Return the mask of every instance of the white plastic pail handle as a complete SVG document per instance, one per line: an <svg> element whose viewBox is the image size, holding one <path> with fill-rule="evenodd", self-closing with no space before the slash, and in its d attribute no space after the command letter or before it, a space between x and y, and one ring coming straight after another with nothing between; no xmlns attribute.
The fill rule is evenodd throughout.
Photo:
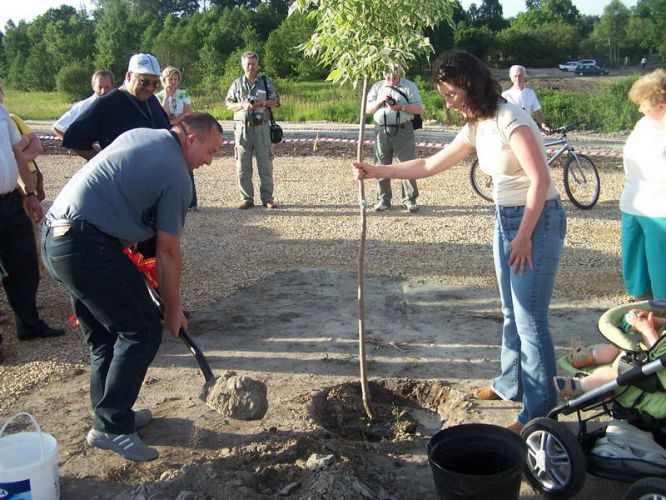
<svg viewBox="0 0 666 500"><path fill-rule="evenodd" d="M7 426L15 419L20 416L25 416L29 418L39 434L40 438L41 449L41 453L40 462L43 462L45 457L46 452L45 451L44 434L35 418L31 414L24 412L20 412L9 418L0 429L0 439L1 439Z"/></svg>

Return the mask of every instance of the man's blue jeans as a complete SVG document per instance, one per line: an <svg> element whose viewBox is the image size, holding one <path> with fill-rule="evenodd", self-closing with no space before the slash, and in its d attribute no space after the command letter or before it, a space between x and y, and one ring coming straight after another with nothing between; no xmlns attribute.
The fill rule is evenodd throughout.
<svg viewBox="0 0 666 500"><path fill-rule="evenodd" d="M43 259L49 274L63 286L70 297L73 309L90 350L90 398L94 413L93 428L99 431L116 434L127 434L135 431L132 407L137 398L148 367L155 357L162 339L162 325L159 314L148 293L145 280L126 255L119 241L101 232L94 226L82 221L72 221L69 227L45 227L42 239Z"/></svg>
<svg viewBox="0 0 666 500"><path fill-rule="evenodd" d="M504 319L501 358L501 375L493 380L492 385L496 392L506 400L522 401L523 407L517 418L518 423L526 424L529 420L546 415L556 402L551 380L556 373L556 367L554 349L548 325L548 313L566 230L566 218L560 198L547 201L532 235L532 248L533 270L526 266L524 274L516 274L508 264L510 252L510 242L516 237L524 212L524 206L508 207L498 207L494 241L494 257Z"/></svg>

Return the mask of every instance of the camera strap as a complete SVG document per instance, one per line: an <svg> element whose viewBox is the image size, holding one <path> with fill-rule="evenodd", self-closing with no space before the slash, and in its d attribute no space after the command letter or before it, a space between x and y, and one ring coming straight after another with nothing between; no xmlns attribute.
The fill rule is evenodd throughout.
<svg viewBox="0 0 666 500"><path fill-rule="evenodd" d="M409 103L410 105L410 101L407 95L401 90L398 87L394 86L390 86L388 87L395 91L401 95L406 99L408 105Z"/></svg>
<svg viewBox="0 0 666 500"><path fill-rule="evenodd" d="M271 125L274 125L275 123L272 112L271 107L270 107L266 105L265 107L267 108ZM264 88L266 92L267 99L269 95L269 91L266 78L265 75L261 75L264 84Z"/></svg>

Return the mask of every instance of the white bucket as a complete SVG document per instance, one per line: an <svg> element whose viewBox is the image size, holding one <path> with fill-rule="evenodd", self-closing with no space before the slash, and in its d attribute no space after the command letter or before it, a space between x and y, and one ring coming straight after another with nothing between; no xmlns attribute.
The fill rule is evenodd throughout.
<svg viewBox="0 0 666 500"><path fill-rule="evenodd" d="M43 432L33 416L27 413L18 413L9 419L0 430L0 500L58 500L60 496L58 457L59 446L55 438L49 434ZM22 432L3 436L6 426L19 416L25 416L29 418L37 432Z"/></svg>

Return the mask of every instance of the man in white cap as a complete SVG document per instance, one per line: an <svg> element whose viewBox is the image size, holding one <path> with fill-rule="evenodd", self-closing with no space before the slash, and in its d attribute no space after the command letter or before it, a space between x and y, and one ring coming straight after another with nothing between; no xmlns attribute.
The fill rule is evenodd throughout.
<svg viewBox="0 0 666 500"><path fill-rule="evenodd" d="M80 116L67 129L62 143L63 147L75 150L79 155L88 160L112 143L118 136L127 131L138 128L169 129L171 125L167 114L154 94L160 83L161 70L157 59L151 54L137 53L130 58L125 80L121 87L99 98ZM154 257L156 250L154 238L138 244L137 249L147 258Z"/></svg>
<svg viewBox="0 0 666 500"><path fill-rule="evenodd" d="M97 142L102 150L124 132L137 128L169 129L170 125L169 118L154 94L160 83L161 70L157 59L151 54L138 53L133 55L130 59L124 83L121 87L99 98L68 127L63 139L63 147L75 150L78 154L88 160L99 152L92 146Z"/></svg>

